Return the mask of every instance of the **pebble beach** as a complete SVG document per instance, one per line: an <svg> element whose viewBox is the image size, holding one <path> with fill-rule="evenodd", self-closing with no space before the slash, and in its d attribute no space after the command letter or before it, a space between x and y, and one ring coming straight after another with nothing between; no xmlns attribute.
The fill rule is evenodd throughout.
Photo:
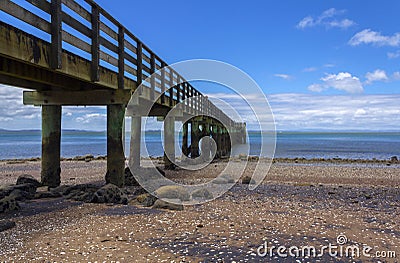
<svg viewBox="0 0 400 263"><path fill-rule="evenodd" d="M20 204L20 210L0 216L0 220L12 220L16 226L0 233L0 262L7 262L399 262L400 252L400 170L398 166L380 162L332 162L278 160L273 163L263 183L256 190L249 190L249 186L239 182L228 192L219 198L204 204L184 207L184 211L175 211L147 208L131 200L128 205L91 204L58 198L31 200ZM106 167L106 160L78 161L62 161L62 184L69 185L88 183L103 184ZM0 162L0 185L13 184L21 174L28 174L40 179L40 161ZM216 162L199 171L166 171L167 178L188 184L208 181L217 176L225 166L226 162ZM319 249L329 245L346 248L350 246L371 247L369 253L351 257L340 253L332 255ZM302 248L307 246L316 247L316 255L288 255L288 247ZM257 163L249 162L242 177L251 176ZM268 163L261 160L259 166L268 170ZM286 252L278 253L278 247L286 247Z"/></svg>

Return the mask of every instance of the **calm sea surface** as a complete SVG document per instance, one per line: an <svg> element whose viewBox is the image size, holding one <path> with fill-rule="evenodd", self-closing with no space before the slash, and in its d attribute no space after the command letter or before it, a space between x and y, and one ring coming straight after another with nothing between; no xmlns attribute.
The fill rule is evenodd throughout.
<svg viewBox="0 0 400 263"><path fill-rule="evenodd" d="M400 132L392 133L330 133L300 132L283 132L277 134L277 145L275 157L284 158L327 158L378 159L386 159L392 156L400 156ZM37 157L41 156L41 135L40 131L0 131L0 159L11 159ZM106 155L106 133L100 132L63 131L62 138L61 152L63 157L73 157L79 155L92 154L96 156L101 155ZM145 142L142 142L141 152L143 156L161 156L163 152L161 132L146 132ZM249 133L250 151L250 155L259 155L261 142L261 134L257 133ZM127 134L126 149L127 156L129 151L129 134ZM148 154L144 150L143 143L146 143Z"/></svg>

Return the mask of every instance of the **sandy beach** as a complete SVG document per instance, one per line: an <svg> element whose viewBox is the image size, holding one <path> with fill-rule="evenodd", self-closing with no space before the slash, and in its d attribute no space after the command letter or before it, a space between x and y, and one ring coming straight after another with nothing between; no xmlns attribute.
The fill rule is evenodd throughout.
<svg viewBox="0 0 400 263"><path fill-rule="evenodd" d="M253 191L239 182L227 193L212 202L194 206L185 206L184 211L171 211L146 208L136 204L122 205L88 204L59 198L34 200L21 204L20 211L0 216L16 223L14 228L0 233L0 261L9 262L299 262L398 262L400 255L400 168L396 165L388 166L384 163L340 162L292 162L277 161L272 166L263 184ZM62 184L103 183L106 166L105 160L90 161L62 161ZM40 179L40 162L0 162L0 181L2 185L14 183L19 175L28 173ZM199 171L190 172L181 170L166 172L168 178L188 184L208 180L216 176L225 167L225 162L217 162ZM308 245L316 248L316 255L294 257L288 254L289 247L296 247L300 250ZM340 244L344 250L352 245L360 248L360 257L351 258L339 252ZM337 246L336 257L320 249L328 245ZM256 163L250 161L243 176L251 175ZM280 246L287 248L286 253L277 253ZM362 248L371 247L367 254L362 254ZM268 167L266 162L259 165Z"/></svg>

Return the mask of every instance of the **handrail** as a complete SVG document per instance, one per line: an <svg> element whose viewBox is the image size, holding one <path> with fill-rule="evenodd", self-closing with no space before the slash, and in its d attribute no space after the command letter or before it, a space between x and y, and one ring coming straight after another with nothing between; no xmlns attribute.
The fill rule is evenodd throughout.
<svg viewBox="0 0 400 263"><path fill-rule="evenodd" d="M170 107L185 100L195 97L194 100L188 102L184 107L194 113L216 116L222 121L229 124L233 127L235 123L222 110L218 108L206 97L192 86L186 79L170 67L169 72L163 71L159 74L154 74L157 70L167 67L167 63L156 54L138 38L101 7L94 0L83 0L90 6L90 10L73 0L24 0L28 3L51 16L51 22L18 4L8 0L0 0L0 10L51 35L51 67L55 70L62 68L62 45L63 41L86 53L91 56L91 82L101 81L99 72L101 63L107 63L118 70L112 70L118 74L118 89L124 89L125 78L135 81L139 86L148 76L152 75L149 85L140 85L150 88L150 98L154 99L157 88L161 94L161 102L165 104L165 98L169 97ZM69 32L63 27L64 23L89 39L91 44ZM135 80L125 74L127 73L137 78ZM64 10L63 6L68 7L68 11ZM83 55L74 53L77 57ZM171 86L168 93L167 86ZM90 27L84 25L90 23Z"/></svg>

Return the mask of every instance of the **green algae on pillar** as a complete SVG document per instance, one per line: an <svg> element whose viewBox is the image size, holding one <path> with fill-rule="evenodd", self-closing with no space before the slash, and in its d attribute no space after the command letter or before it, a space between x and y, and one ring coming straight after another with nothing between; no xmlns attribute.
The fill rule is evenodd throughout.
<svg viewBox="0 0 400 263"><path fill-rule="evenodd" d="M191 124L191 144L190 148L191 152L191 158L193 159L199 157L199 141L200 137L199 124L197 121L192 121Z"/></svg>
<svg viewBox="0 0 400 263"><path fill-rule="evenodd" d="M188 142L188 122L186 122L183 124L182 141L182 153L187 157L189 155Z"/></svg>
<svg viewBox="0 0 400 263"><path fill-rule="evenodd" d="M175 159L175 129L175 118L173 117L166 117L164 120L164 161L165 169L174 169L175 167L175 163L174 165Z"/></svg>
<svg viewBox="0 0 400 263"><path fill-rule="evenodd" d="M117 104L115 105L107 105L107 167L106 182L113 184L119 187L124 186L124 176L125 160L125 156L123 148L122 130L125 113L125 109L124 105Z"/></svg>
<svg viewBox="0 0 400 263"><path fill-rule="evenodd" d="M61 113L62 109L61 106L48 106L42 105L42 155L41 180L43 185L51 187L56 187L60 185L61 181L60 176L61 172L60 163L60 154L61 132Z"/></svg>
<svg viewBox="0 0 400 263"><path fill-rule="evenodd" d="M131 118L131 130L130 151L130 158L129 156L130 167L134 169L140 168L140 159L141 133L141 117L139 116L135 116Z"/></svg>

